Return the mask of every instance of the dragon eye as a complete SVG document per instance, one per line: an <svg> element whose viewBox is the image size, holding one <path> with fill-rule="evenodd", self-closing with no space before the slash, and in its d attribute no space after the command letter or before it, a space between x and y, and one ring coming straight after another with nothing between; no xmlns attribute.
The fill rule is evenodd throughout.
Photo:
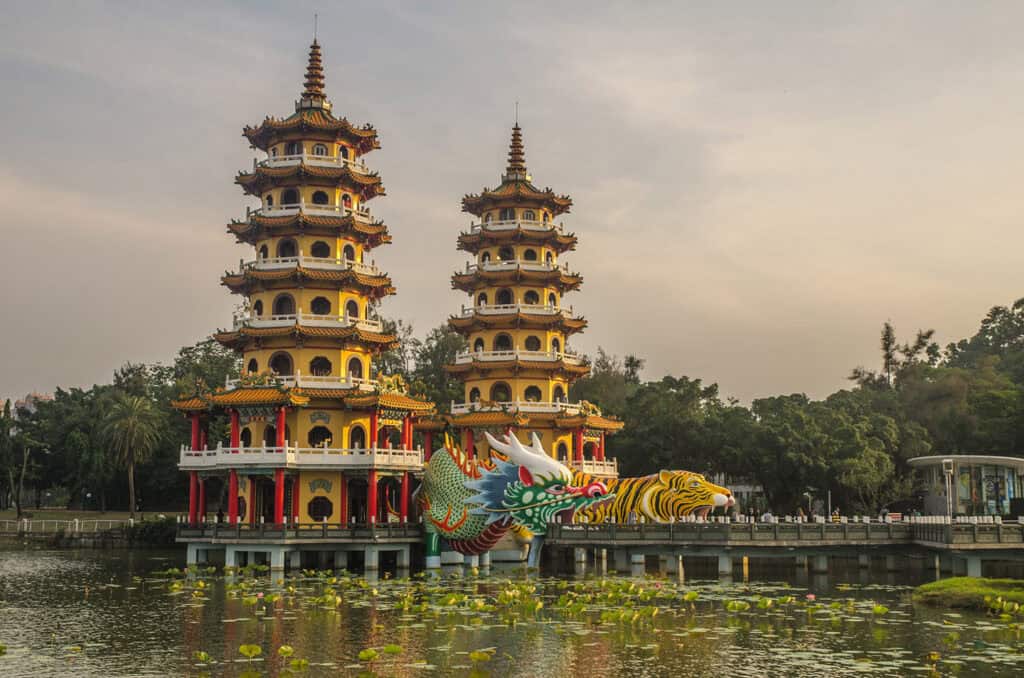
<svg viewBox="0 0 1024 678"><path fill-rule="evenodd" d="M547 490L549 493L556 494L564 492L564 485L560 484L555 484L550 486Z"/></svg>

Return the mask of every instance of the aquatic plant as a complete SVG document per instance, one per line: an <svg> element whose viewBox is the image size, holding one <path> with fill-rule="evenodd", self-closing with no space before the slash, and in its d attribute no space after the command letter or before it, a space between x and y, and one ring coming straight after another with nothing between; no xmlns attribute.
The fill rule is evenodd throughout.
<svg viewBox="0 0 1024 678"><path fill-rule="evenodd" d="M211 656L206 651L198 650L193 653L193 657L198 663L205 664L211 662Z"/></svg>
<svg viewBox="0 0 1024 678"><path fill-rule="evenodd" d="M262 649L259 645L251 644L242 644L238 649L239 653L246 657L249 661L251 663L253 659L262 653Z"/></svg>
<svg viewBox="0 0 1024 678"><path fill-rule="evenodd" d="M380 656L377 650L373 648L368 648L359 652L358 657L359 660L365 662L371 662L375 660Z"/></svg>
<svg viewBox="0 0 1024 678"><path fill-rule="evenodd" d="M294 648L289 645L281 645L277 651L277 655L283 658L288 658L294 654Z"/></svg>
<svg viewBox="0 0 1024 678"><path fill-rule="evenodd" d="M382 649L383 653L387 655L397 655L402 653L403 649L400 645L394 644L387 644Z"/></svg>

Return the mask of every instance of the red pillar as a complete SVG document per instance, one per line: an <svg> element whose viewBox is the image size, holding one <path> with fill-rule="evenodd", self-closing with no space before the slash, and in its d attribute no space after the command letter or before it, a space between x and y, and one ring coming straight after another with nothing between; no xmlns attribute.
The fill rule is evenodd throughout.
<svg viewBox="0 0 1024 678"><path fill-rule="evenodd" d="M276 437L276 447L283 449L286 445L286 439L285 435L286 429L286 406L281 406L278 410L277 414Z"/></svg>
<svg viewBox="0 0 1024 678"><path fill-rule="evenodd" d="M240 446L240 417L237 409L230 409L230 446L234 452Z"/></svg>
<svg viewBox="0 0 1024 678"><path fill-rule="evenodd" d="M599 461L605 461L605 432L602 431L600 434L600 439L597 452L597 457Z"/></svg>
<svg viewBox="0 0 1024 678"><path fill-rule="evenodd" d="M256 503L257 482L256 477L253 476L248 478L248 485L249 491L248 495L249 501L249 522L252 526L256 524Z"/></svg>
<svg viewBox="0 0 1024 678"><path fill-rule="evenodd" d="M377 472L374 468L368 472L367 503L367 515L368 521L372 524L377 522L377 502L378 498L377 477Z"/></svg>
<svg viewBox="0 0 1024 678"><path fill-rule="evenodd" d="M385 425L382 429L383 437L384 435L383 446L384 449L391 449L391 446L389 432L389 427Z"/></svg>
<svg viewBox="0 0 1024 678"><path fill-rule="evenodd" d="M432 438L433 432L427 429L424 433L424 462L428 462L432 454Z"/></svg>
<svg viewBox="0 0 1024 678"><path fill-rule="evenodd" d="M575 438L574 442L575 446L574 456L574 460L580 462L583 460L583 429L581 428L575 432Z"/></svg>
<svg viewBox="0 0 1024 678"><path fill-rule="evenodd" d="M189 475L189 524L194 526L197 522L197 507L198 473L195 471L191 471Z"/></svg>
<svg viewBox="0 0 1024 678"><path fill-rule="evenodd" d="M192 451L200 449L200 416L198 412L194 412L190 415L191 421L191 439L190 443Z"/></svg>
<svg viewBox="0 0 1024 678"><path fill-rule="evenodd" d="M198 482L199 484L199 502L198 517L201 522L205 522L205 518L207 513L207 507L206 494L205 479L199 478Z"/></svg>
<svg viewBox="0 0 1024 678"><path fill-rule="evenodd" d="M472 429L467 428L465 436L465 446L464 450L468 458L473 459L475 456L474 437L474 433Z"/></svg>
<svg viewBox="0 0 1024 678"><path fill-rule="evenodd" d="M199 448L204 450L207 449L207 430L202 428L200 435Z"/></svg>
<svg viewBox="0 0 1024 678"><path fill-rule="evenodd" d="M377 411L372 411L370 419L369 446L371 450L377 447L378 434L379 420Z"/></svg>
<svg viewBox="0 0 1024 678"><path fill-rule="evenodd" d="M229 507L228 514L229 524L234 525L238 523L238 478L237 471L233 469L229 471L229 492L228 499Z"/></svg>
<svg viewBox="0 0 1024 678"><path fill-rule="evenodd" d="M284 468L277 468L275 471L275 485L273 523L278 524L283 523L284 513Z"/></svg>
<svg viewBox="0 0 1024 678"><path fill-rule="evenodd" d="M295 475L292 479L292 504L290 521L297 521L300 513L300 490L299 477Z"/></svg>
<svg viewBox="0 0 1024 678"><path fill-rule="evenodd" d="M411 430L409 425L410 421L409 417L407 416L402 418L400 449L405 450L409 448L408 442L409 436Z"/></svg>
<svg viewBox="0 0 1024 678"><path fill-rule="evenodd" d="M348 521L348 499L347 484L348 480L343 472L338 475L340 475L340 489L339 504L340 508L339 515L339 521L342 526L347 525Z"/></svg>
<svg viewBox="0 0 1024 678"><path fill-rule="evenodd" d="M404 524L408 522L409 507L410 475L408 471L403 473L401 483L400 506L399 505L400 522Z"/></svg>

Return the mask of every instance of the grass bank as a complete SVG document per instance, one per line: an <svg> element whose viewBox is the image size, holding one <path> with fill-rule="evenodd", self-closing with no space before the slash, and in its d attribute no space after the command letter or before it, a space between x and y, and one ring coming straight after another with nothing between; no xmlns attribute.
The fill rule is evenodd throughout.
<svg viewBox="0 0 1024 678"><path fill-rule="evenodd" d="M987 610L986 597L993 599L1000 597L1005 601L1024 604L1024 580L1012 579L1000 579L965 577L954 577L925 584L916 588L913 594L913 600L922 604L954 608L963 608L979 610Z"/></svg>

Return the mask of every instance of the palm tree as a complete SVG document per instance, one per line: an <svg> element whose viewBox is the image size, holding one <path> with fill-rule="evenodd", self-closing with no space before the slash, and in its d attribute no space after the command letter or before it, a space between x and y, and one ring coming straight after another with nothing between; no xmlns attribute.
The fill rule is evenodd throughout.
<svg viewBox="0 0 1024 678"><path fill-rule="evenodd" d="M136 506L134 472L136 464L145 462L152 454L158 442L158 416L150 401L143 397L120 393L115 398L103 422L103 433L111 447L118 463L128 471L130 514L134 520Z"/></svg>

